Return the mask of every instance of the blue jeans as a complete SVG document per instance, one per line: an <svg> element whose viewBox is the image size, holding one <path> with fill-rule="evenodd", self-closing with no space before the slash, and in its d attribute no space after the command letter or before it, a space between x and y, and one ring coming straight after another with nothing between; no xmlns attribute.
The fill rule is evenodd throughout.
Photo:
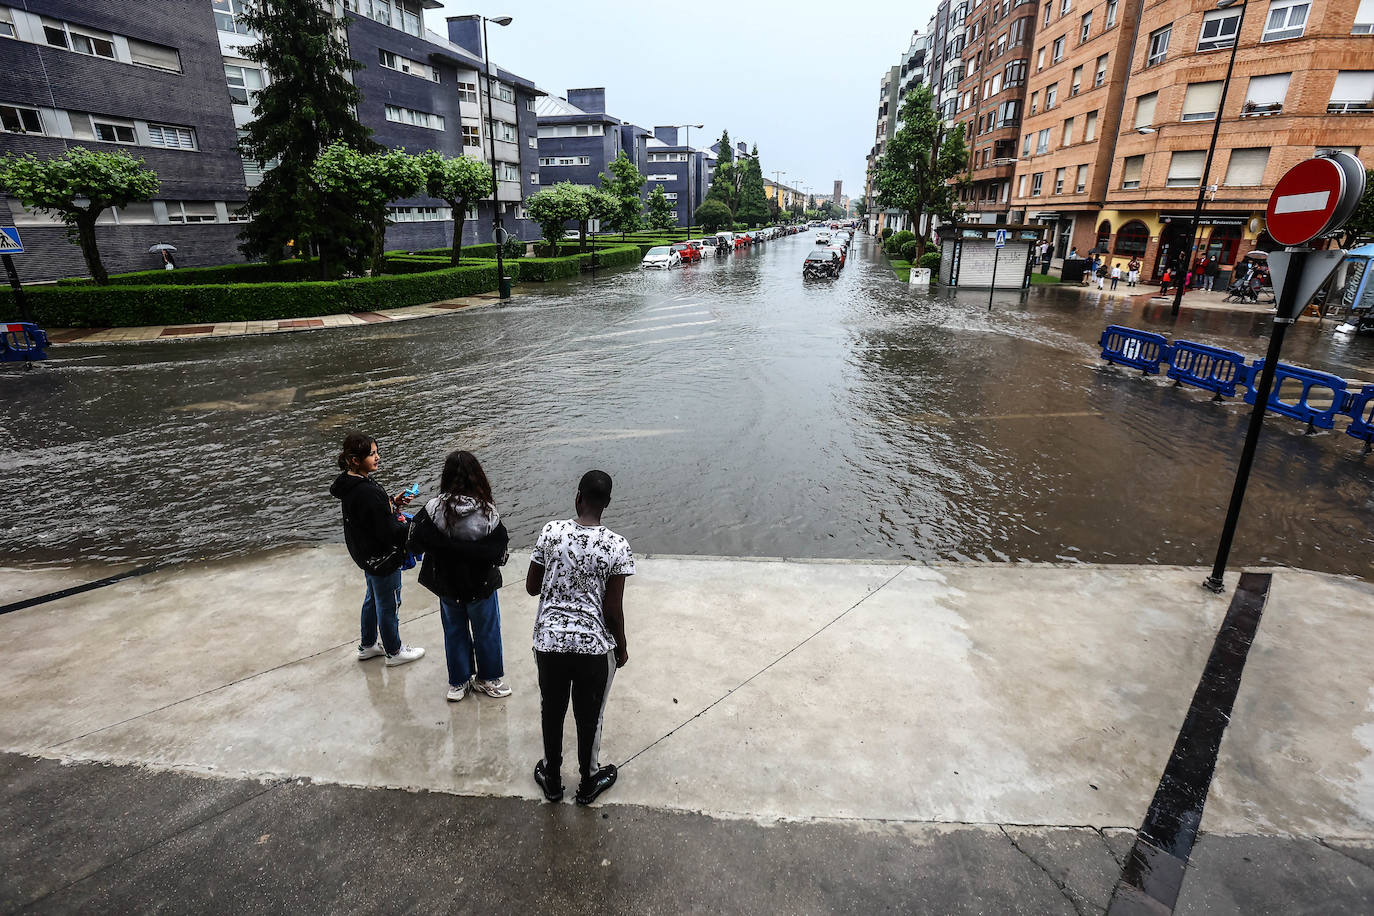
<svg viewBox="0 0 1374 916"><path fill-rule="evenodd" d="M399 631L398 610L401 604L401 570L377 576L365 573L366 591L361 610L361 646L370 646L375 644L380 633L383 648L389 656L396 654L401 646Z"/></svg>
<svg viewBox="0 0 1374 916"><path fill-rule="evenodd" d="M504 676L498 595L494 592L485 598L467 603L448 598L440 598L441 623L443 627L449 686L463 686L473 676L475 655L477 678L484 680L494 680Z"/></svg>

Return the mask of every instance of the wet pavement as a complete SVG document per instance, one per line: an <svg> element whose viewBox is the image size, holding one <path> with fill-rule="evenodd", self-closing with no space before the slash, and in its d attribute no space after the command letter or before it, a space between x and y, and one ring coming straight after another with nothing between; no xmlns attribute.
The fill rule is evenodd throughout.
<svg viewBox="0 0 1374 916"><path fill-rule="evenodd" d="M802 283L799 264L813 241L805 233L707 263L660 274L631 270L522 288L519 301L422 321L269 337L61 349L39 370L0 372L0 434L10 446L0 474L3 491L32 494L29 516L5 513L0 562L52 564L81 559L113 564L232 555L339 538L337 510L326 494L341 433L356 425L381 439L383 481L395 491L414 480L433 493L444 452L466 446L482 458L516 544L529 544L547 518L568 513L577 476L596 465L617 479L609 521L642 552L750 556L1207 564L1212 559L1249 408L1100 364L1094 344L1104 325L1118 322L1261 356L1270 321L1263 315L1185 309L1175 324L1165 302L1140 304L1050 287L996 295L989 313L985 291L932 295L908 290L862 240L839 281ZM1373 540L1374 462L1341 429L1307 437L1296 422L1270 417L1231 562L1290 565L1367 577ZM1374 343L1303 322L1289 334L1284 359L1354 379L1374 380Z"/></svg>

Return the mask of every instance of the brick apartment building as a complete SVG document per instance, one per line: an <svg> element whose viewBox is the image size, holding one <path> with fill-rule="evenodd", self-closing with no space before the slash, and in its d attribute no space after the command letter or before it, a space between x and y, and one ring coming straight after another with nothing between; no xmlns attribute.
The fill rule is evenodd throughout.
<svg viewBox="0 0 1374 916"><path fill-rule="evenodd" d="M1158 277L1166 260L1180 255L1199 189L1208 186L1199 245L1233 267L1250 249L1274 247L1264 231L1263 212L1269 191L1285 169L1323 149L1343 148L1374 165L1374 0L1249 0L1224 108L1219 97L1243 11L1240 3L1220 10L1212 0L967 0L944 1L928 26L924 71L946 123L964 127L971 151L967 186L961 191L970 222L1032 223L1045 226L1056 257L1101 246L1120 260L1141 256L1146 277ZM1206 154L1220 109L1220 131L1211 169L1203 176ZM880 106L879 135L869 162L881 154L884 120ZM883 99L889 110L901 101Z"/></svg>
<svg viewBox="0 0 1374 916"><path fill-rule="evenodd" d="M11 75L0 93L0 151L56 156L76 144L95 150L125 149L157 172L161 186L156 200L104 213L96 230L102 257L111 272L159 266L148 247L159 242L174 244L182 267L238 261L237 238L248 188L262 179L259 164L242 160L237 150L237 129L251 119L251 96L272 78L270 70L243 55L254 40L240 20L241 0L32 0L0 5L0 65ZM364 96L357 113L382 145L416 152L432 149L489 160L488 130L495 133L499 191L506 227L525 238L538 233L520 211L539 157L534 101L542 94L534 84L493 64L493 103L488 117L478 18L457 16L448 21L448 38L423 29L422 11L440 6L435 0L349 0L334 7L352 18L346 34L352 56L366 67L352 77ZM43 214L26 212L17 201L0 197L0 223L19 226L27 251L14 259L24 280L36 280L85 274L85 263L60 224ZM386 245L393 248L441 247L450 243L453 222L443 201L418 198L394 203ZM468 242L489 237L493 219L492 202L485 201L469 212L463 235Z"/></svg>

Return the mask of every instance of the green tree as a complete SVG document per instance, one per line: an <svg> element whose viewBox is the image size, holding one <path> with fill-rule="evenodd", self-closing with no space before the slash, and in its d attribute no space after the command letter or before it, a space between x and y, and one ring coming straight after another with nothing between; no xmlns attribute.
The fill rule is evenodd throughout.
<svg viewBox="0 0 1374 916"><path fill-rule="evenodd" d="M311 173L326 209L355 224L342 233L351 242L341 253L355 269L360 262L369 261L374 274L382 272L388 205L391 201L416 196L425 188L426 174L417 158L399 150L382 153L361 153L341 142L336 142L325 149L315 162Z"/></svg>
<svg viewBox="0 0 1374 916"><path fill-rule="evenodd" d="M613 195L599 188L588 186L584 186L583 192L587 207L587 218L579 222L579 240L581 248L585 251L586 245L586 237L589 221L596 220L602 222L612 219L619 210L621 201Z"/></svg>
<svg viewBox="0 0 1374 916"><path fill-rule="evenodd" d="M739 174L739 204L735 211L736 219L751 226L761 226L768 218L768 208L757 146L753 146L750 156L740 159L736 167Z"/></svg>
<svg viewBox="0 0 1374 916"><path fill-rule="evenodd" d="M149 200L159 191L160 183L155 172L124 152L94 152L75 146L59 157L41 160L28 153L22 156L7 155L0 159L0 184L26 208L55 216L66 225L68 239L79 246L90 274L96 283L103 284L109 280L98 250L95 231L96 221L106 209Z"/></svg>
<svg viewBox="0 0 1374 916"><path fill-rule="evenodd" d="M370 139L371 131L358 121L355 110L363 95L350 80L351 73L364 67L350 57L342 21L333 16L334 4L322 4L315 0L274 0L270 3L246 3L238 18L260 38L243 52L246 57L266 64L272 80L255 94L254 120L245 126L240 151L267 169L260 184L250 190L245 208L253 217L240 234L242 250L247 257L279 261L287 244L294 243L297 250L308 250L312 242L320 249L322 274L331 271L330 256L340 250L342 244L333 234L349 235L348 214L323 211L311 173L316 160L327 146L338 141L361 152L373 152L381 148Z"/></svg>
<svg viewBox="0 0 1374 916"><path fill-rule="evenodd" d="M608 167L610 175L601 175L602 189L616 199L616 206L613 212L602 219L613 231L620 231L623 239L626 233L638 230L643 224L644 203L641 197L642 190L646 180L628 156L622 150Z"/></svg>
<svg viewBox="0 0 1374 916"><path fill-rule="evenodd" d="M868 215L869 209L867 201L861 198L854 203L855 214L860 218L864 218Z"/></svg>
<svg viewBox="0 0 1374 916"><path fill-rule="evenodd" d="M719 200L734 214L739 206L739 179L742 175L737 168L728 130L724 130L718 143L717 164L712 176L712 181L706 196L706 200Z"/></svg>
<svg viewBox="0 0 1374 916"><path fill-rule="evenodd" d="M418 160L425 182L425 192L428 196L445 201L451 210L453 222L450 263L455 265L460 264L463 228L468 208L480 200L492 194L493 185L490 167L478 159L464 156L449 157L432 150L419 155Z"/></svg>
<svg viewBox="0 0 1374 916"><path fill-rule="evenodd" d="M677 224L676 212L672 201L668 200L661 186L656 186L648 197L647 204L649 228L656 230L665 230L674 228Z"/></svg>
<svg viewBox="0 0 1374 916"><path fill-rule="evenodd" d="M557 257L558 244L567 222L584 223L588 218L588 200L583 187L564 181L531 195L526 201L526 208L530 219L539 225L551 257Z"/></svg>
<svg viewBox="0 0 1374 916"><path fill-rule="evenodd" d="M1364 193L1359 203L1344 227L1342 233L1341 248L1353 248L1358 240L1374 238L1374 169L1366 171L1366 183Z"/></svg>
<svg viewBox="0 0 1374 916"><path fill-rule="evenodd" d="M729 227L733 222L733 215L725 204L718 200L708 198L699 206L694 215L694 221L701 226L704 232L713 233Z"/></svg>
<svg viewBox="0 0 1374 916"><path fill-rule="evenodd" d="M929 86L922 85L907 94L900 109L899 120L903 125L889 142L875 169L874 188L880 206L901 210L907 214L918 243L918 258L924 255L931 228L926 216L955 220L959 211L956 187L950 182L965 171L966 153L962 129L944 132Z"/></svg>

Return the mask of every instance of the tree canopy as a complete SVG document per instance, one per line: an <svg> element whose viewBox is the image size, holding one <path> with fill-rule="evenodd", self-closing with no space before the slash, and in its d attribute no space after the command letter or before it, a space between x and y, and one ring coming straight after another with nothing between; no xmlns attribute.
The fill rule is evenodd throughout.
<svg viewBox="0 0 1374 916"><path fill-rule="evenodd" d="M707 198L696 210L694 216L694 221L702 227L705 232L712 233L729 228L733 222L733 215L730 211L721 201Z"/></svg>
<svg viewBox="0 0 1374 916"><path fill-rule="evenodd" d="M260 39L242 52L246 57L266 64L272 80L254 94L253 121L245 126L240 151L266 169L261 183L249 191L246 207L254 219L243 228L241 247L246 256L277 261L290 241L303 250L311 241L337 251L341 244L329 234L336 231L347 233L347 220L338 221L320 213L311 171L316 160L328 145L338 142L364 153L381 149L370 138L371 131L359 122L355 110L363 95L348 77L363 66L350 56L342 22L333 15L333 4L321 4L316 0L274 0L270 3L245 4L238 16ZM329 270L328 260L322 258L322 269Z"/></svg>
<svg viewBox="0 0 1374 916"><path fill-rule="evenodd" d="M751 226L759 226L767 221L769 213L757 147L754 146L750 155L737 161L734 168L739 174L739 203L735 211L735 219Z"/></svg>
<svg viewBox="0 0 1374 916"><path fill-rule="evenodd" d="M875 167L873 184L878 203L884 207L899 209L907 214L916 235L918 260L924 254L931 227L925 217L931 215L950 221L956 219L959 209L956 187L950 181L963 174L966 164L966 151L962 128L944 132L929 86L921 85L906 95L898 116L902 126L890 141Z"/></svg>
<svg viewBox="0 0 1374 916"><path fill-rule="evenodd" d="M418 158L398 150L383 152L362 153L341 142L331 143L312 166L312 176L322 197L321 202L325 211L338 217L339 224L330 235L332 241L349 240L334 253L355 269L369 260L374 274L382 272L388 204L394 200L416 196L425 189L426 174Z"/></svg>
<svg viewBox="0 0 1374 916"><path fill-rule="evenodd" d="M560 240L567 222L583 223L588 218L588 202L582 186L564 181L543 189L527 198L525 206L530 219L539 225L551 256L556 257Z"/></svg>
<svg viewBox="0 0 1374 916"><path fill-rule="evenodd" d="M460 264L463 228L468 208L493 193L493 185L490 167L479 159L464 156L449 157L432 150L421 154L418 158L425 182L425 192L428 196L445 201L450 207L453 223L450 264Z"/></svg>
<svg viewBox="0 0 1374 916"><path fill-rule="evenodd" d="M69 240L78 244L94 281L103 285L109 278L99 255L95 232L96 221L104 210L149 200L158 192L160 184L157 174L123 151L97 152L74 146L58 158L39 159L30 154L21 156L7 155L0 159L0 185L26 208L55 216L66 225Z"/></svg>
<svg viewBox="0 0 1374 916"><path fill-rule="evenodd" d="M706 200L719 200L733 215L739 207L739 179L743 177L737 168L728 130L724 130L718 143L717 164L712 177L712 182L707 192Z"/></svg>
<svg viewBox="0 0 1374 916"><path fill-rule="evenodd" d="M677 224L676 210L672 201L668 200L661 186L656 186L648 197L647 204L649 229L662 230L674 228Z"/></svg>
<svg viewBox="0 0 1374 916"><path fill-rule="evenodd" d="M608 166L610 174L601 176L602 189L615 199L616 204L612 212L601 219L611 230L621 232L623 238L626 233L638 230L643 224L644 203L641 197L642 190L646 180L623 150Z"/></svg>

